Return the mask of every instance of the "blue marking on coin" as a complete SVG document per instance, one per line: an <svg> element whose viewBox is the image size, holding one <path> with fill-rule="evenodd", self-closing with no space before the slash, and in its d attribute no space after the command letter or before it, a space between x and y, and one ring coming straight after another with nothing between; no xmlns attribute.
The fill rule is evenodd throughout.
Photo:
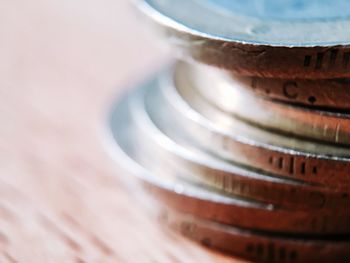
<svg viewBox="0 0 350 263"><path fill-rule="evenodd" d="M284 20L302 20L306 19L319 20L343 18L350 15L350 0L269 0L243 0L245 1L237 0L206 0L201 3L205 3L213 8L217 8L234 13L249 16L265 19Z"/></svg>

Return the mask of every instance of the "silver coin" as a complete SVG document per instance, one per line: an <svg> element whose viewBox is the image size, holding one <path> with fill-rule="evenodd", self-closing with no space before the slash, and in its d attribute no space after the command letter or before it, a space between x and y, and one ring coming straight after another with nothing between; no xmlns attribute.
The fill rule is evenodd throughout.
<svg viewBox="0 0 350 263"><path fill-rule="evenodd" d="M116 146L114 153L119 160L120 165L124 166L128 170L141 181L148 191L153 194L156 200L165 204L172 209L186 213L190 213L198 217L245 228L288 233L321 234L343 234L350 233L350 228L349 224L350 216L345 209L340 212L336 217L332 212L320 211L316 217L310 214L306 211L290 211L282 209L274 209L271 205L267 205L259 202L248 201L219 194L186 182L178 177L174 177L166 174L162 176L150 173L135 160L135 145L133 145L134 138L130 136L134 127L131 120L127 98L124 98L114 109L110 121L112 138L115 142ZM155 85L154 82L149 85ZM147 88L146 85L141 88Z"/></svg>
<svg viewBox="0 0 350 263"><path fill-rule="evenodd" d="M231 70L244 75L255 75L268 77L293 78L320 78L349 77L350 41L350 21L349 2L345 0L302 1L298 0L290 0L281 4L279 0L245 1L232 1L223 5L223 1L197 0L136 0L137 6L153 20L162 34L166 36L171 44L180 48L185 55L202 62Z"/></svg>

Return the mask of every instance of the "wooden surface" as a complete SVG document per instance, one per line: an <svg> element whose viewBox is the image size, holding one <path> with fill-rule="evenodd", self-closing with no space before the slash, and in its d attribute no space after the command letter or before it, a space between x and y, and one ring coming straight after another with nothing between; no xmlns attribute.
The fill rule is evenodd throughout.
<svg viewBox="0 0 350 263"><path fill-rule="evenodd" d="M121 172L105 150L103 144L106 127L105 118L114 97L126 87L139 81L162 66L168 56L158 48L149 32L141 27L130 7L124 1L112 0L75 0L28 1L12 0L0 2L0 101L0 211L0 262L14 263L69 262L232 262L230 258L211 252L184 239L161 227L136 200L137 193L128 190L123 182L126 175Z"/></svg>

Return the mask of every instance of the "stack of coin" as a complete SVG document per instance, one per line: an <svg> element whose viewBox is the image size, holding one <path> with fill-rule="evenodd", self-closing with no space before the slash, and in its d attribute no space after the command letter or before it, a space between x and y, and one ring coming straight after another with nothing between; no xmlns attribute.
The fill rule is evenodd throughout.
<svg viewBox="0 0 350 263"><path fill-rule="evenodd" d="M302 1L298 0L279 1L275 0L248 1L210 0L139 0L135 2L156 29L178 52L181 59L149 82L125 95L114 107L111 118L112 135L118 146L119 160L145 187L162 207L161 221L184 235L209 247L252 260L271 262L347 262L350 258L350 92L350 21L350 2L343 0Z"/></svg>

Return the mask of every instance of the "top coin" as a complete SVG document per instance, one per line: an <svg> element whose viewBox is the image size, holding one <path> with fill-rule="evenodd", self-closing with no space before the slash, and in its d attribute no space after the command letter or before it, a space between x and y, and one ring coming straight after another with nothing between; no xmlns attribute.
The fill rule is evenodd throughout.
<svg viewBox="0 0 350 263"><path fill-rule="evenodd" d="M202 62L230 70L242 75L285 78L325 78L350 77L350 0L284 0L248 0L242 1L220 0L136 0L140 9L150 16L164 35L169 39L170 43L181 49L183 54Z"/></svg>

